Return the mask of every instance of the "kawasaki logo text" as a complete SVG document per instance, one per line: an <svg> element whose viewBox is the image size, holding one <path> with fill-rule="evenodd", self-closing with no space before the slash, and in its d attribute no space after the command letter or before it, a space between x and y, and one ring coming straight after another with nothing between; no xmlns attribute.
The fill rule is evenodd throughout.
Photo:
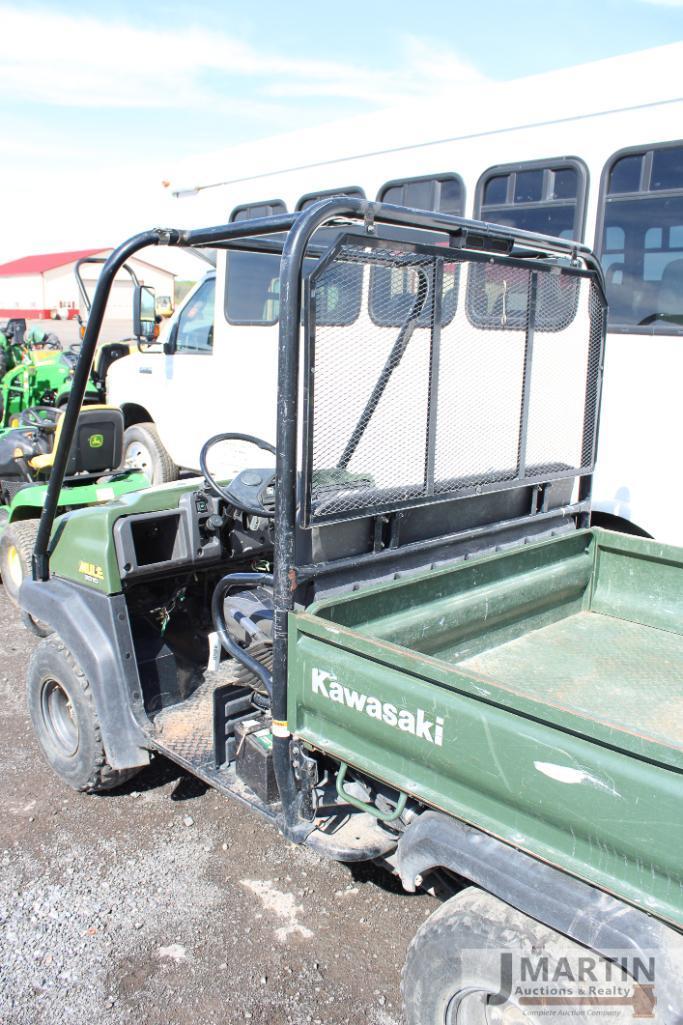
<svg viewBox="0 0 683 1025"><path fill-rule="evenodd" d="M438 746L443 746L443 737L444 719L440 717L429 718L423 709L419 708L413 712L406 709L400 709L392 703L380 701L377 697L363 693L343 685L330 673L317 668L312 668L312 692L330 701L344 705L353 710L367 715L403 732L410 733L417 738Z"/></svg>

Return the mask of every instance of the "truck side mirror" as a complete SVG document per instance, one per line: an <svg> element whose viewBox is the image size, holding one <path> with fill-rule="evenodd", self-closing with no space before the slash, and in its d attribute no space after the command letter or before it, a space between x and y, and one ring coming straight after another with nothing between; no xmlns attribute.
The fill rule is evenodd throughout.
<svg viewBox="0 0 683 1025"><path fill-rule="evenodd" d="M133 294L133 331L138 340L153 341L156 323L156 300L154 288L143 285L136 285Z"/></svg>

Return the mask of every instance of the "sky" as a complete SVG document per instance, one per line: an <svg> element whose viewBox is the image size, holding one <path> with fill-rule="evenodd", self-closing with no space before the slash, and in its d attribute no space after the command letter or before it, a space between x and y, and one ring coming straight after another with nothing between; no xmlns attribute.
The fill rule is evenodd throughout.
<svg viewBox="0 0 683 1025"><path fill-rule="evenodd" d="M33 252L108 245L158 220L164 199L161 182L178 161L233 144L400 103L465 82L510 79L683 40L683 0L422 0L344 0L343 4L291 0L163 2L159 0L111 0L103 6L88 0L36 4L0 2L0 262Z"/></svg>

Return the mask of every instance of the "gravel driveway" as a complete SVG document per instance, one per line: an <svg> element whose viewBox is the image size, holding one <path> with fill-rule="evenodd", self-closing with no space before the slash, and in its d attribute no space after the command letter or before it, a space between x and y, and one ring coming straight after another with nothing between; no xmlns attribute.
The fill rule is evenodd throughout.
<svg viewBox="0 0 683 1025"><path fill-rule="evenodd" d="M2 1025L113 1025L136 1022L150 1025L321 1023L325 1025L397 1025L400 1021L399 978L407 946L420 923L437 906L433 897L406 895L389 876L373 868L350 868L327 861L282 839L273 828L160 758L121 790L105 796L80 795L64 787L43 762L24 708L25 665L36 640L26 632L0 587L0 693L5 720L0 755L0 1018Z"/></svg>

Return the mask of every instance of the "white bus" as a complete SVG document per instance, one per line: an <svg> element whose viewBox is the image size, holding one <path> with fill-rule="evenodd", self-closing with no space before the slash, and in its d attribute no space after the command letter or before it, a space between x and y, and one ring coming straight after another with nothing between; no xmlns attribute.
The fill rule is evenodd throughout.
<svg viewBox="0 0 683 1025"><path fill-rule="evenodd" d="M677 468L679 427L678 408L683 369L683 99L679 94L683 43L515 81L473 85L393 111L375 113L234 148L196 162L202 176L198 183L189 166L174 179L168 219L175 227L300 209L321 196L343 193L466 216L584 241L598 250L606 273L610 310L597 471L594 482L594 517L605 525L683 545L683 477ZM129 455L152 464L157 480L169 479L174 464L196 468L201 442L221 430L247 431L274 440L278 256L244 253L218 254L216 270L201 282L165 328L171 354L135 355L112 366L108 398L123 406L129 425ZM167 453L161 466L159 437Z"/></svg>

